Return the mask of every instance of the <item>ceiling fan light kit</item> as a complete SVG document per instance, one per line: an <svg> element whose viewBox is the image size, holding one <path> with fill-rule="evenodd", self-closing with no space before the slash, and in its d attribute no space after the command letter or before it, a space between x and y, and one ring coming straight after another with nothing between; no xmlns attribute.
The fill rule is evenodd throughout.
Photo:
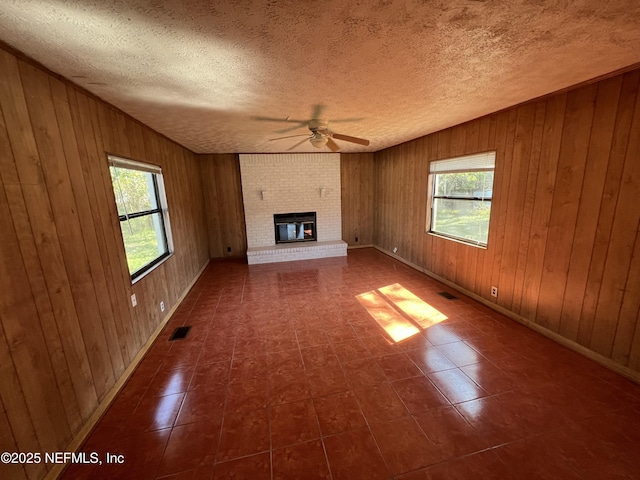
<svg viewBox="0 0 640 480"><path fill-rule="evenodd" d="M309 140L313 147L318 148L328 147L331 151L336 152L340 150L340 146L333 140L335 139L365 146L369 145L371 141L364 139L332 132L328 127L330 122L327 119L313 118L307 121L294 120L301 125L292 129L303 127L305 122L311 134L293 135L271 139L270 141L290 138L302 136L307 136L307 138L293 145L287 150L291 150L296 148L307 140ZM290 121L288 116L286 120L269 117L256 117L257 120L266 121L282 121L286 122ZM314 115L320 114L322 107L319 105L315 107Z"/></svg>
<svg viewBox="0 0 640 480"><path fill-rule="evenodd" d="M328 139L328 137L319 132L316 132L311 135L310 141L313 146L317 148L321 148L327 145Z"/></svg>

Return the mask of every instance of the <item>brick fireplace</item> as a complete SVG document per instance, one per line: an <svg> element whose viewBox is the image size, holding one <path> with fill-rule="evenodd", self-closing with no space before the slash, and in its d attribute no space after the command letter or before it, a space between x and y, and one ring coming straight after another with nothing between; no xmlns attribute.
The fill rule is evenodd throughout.
<svg viewBox="0 0 640 480"><path fill-rule="evenodd" d="M240 164L248 249L247 254L248 264L267 263L339 256L346 256L346 243L342 241L341 223L340 156L335 153L320 153L316 154L240 154ZM315 241L290 241L276 244L276 237L274 233L274 215L315 212Z"/></svg>

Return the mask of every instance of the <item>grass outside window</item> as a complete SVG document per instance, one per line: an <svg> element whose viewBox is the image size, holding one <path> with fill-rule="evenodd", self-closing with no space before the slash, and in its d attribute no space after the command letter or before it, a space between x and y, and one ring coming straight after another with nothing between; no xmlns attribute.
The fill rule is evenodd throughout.
<svg viewBox="0 0 640 480"><path fill-rule="evenodd" d="M170 255L170 239L168 225L168 215L162 175L160 168L156 166L110 156L110 170L127 261L132 281L140 277Z"/></svg>
<svg viewBox="0 0 640 480"><path fill-rule="evenodd" d="M432 187L430 194L430 208L429 232L479 246L486 246L488 242L489 226L493 189L495 152L486 153L431 162L430 172L430 179Z"/></svg>

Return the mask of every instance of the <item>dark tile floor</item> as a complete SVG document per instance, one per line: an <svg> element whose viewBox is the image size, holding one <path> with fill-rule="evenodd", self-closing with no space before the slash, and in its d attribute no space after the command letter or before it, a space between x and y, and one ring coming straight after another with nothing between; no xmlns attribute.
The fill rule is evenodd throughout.
<svg viewBox="0 0 640 480"><path fill-rule="evenodd" d="M238 261L212 262L82 448L85 452L124 454L124 465L70 466L63 479L335 479L605 479L640 478L640 387L468 298L448 300L437 294L450 289L372 249L353 250L344 258L250 266ZM179 325L193 326L186 340L168 342L171 332Z"/></svg>

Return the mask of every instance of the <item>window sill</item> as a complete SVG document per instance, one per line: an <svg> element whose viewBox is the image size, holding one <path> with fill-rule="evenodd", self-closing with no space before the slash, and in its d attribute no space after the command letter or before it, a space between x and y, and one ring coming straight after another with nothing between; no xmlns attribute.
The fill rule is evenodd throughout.
<svg viewBox="0 0 640 480"><path fill-rule="evenodd" d="M468 246L477 248L487 250L487 245L469 242L462 239L445 235L436 232L428 231L425 234L429 235L447 240L451 241Z"/></svg>
<svg viewBox="0 0 640 480"><path fill-rule="evenodd" d="M131 284L134 285L156 269L163 264L174 255L173 251L159 261L150 268L143 273L138 276L134 279L131 280Z"/></svg>

